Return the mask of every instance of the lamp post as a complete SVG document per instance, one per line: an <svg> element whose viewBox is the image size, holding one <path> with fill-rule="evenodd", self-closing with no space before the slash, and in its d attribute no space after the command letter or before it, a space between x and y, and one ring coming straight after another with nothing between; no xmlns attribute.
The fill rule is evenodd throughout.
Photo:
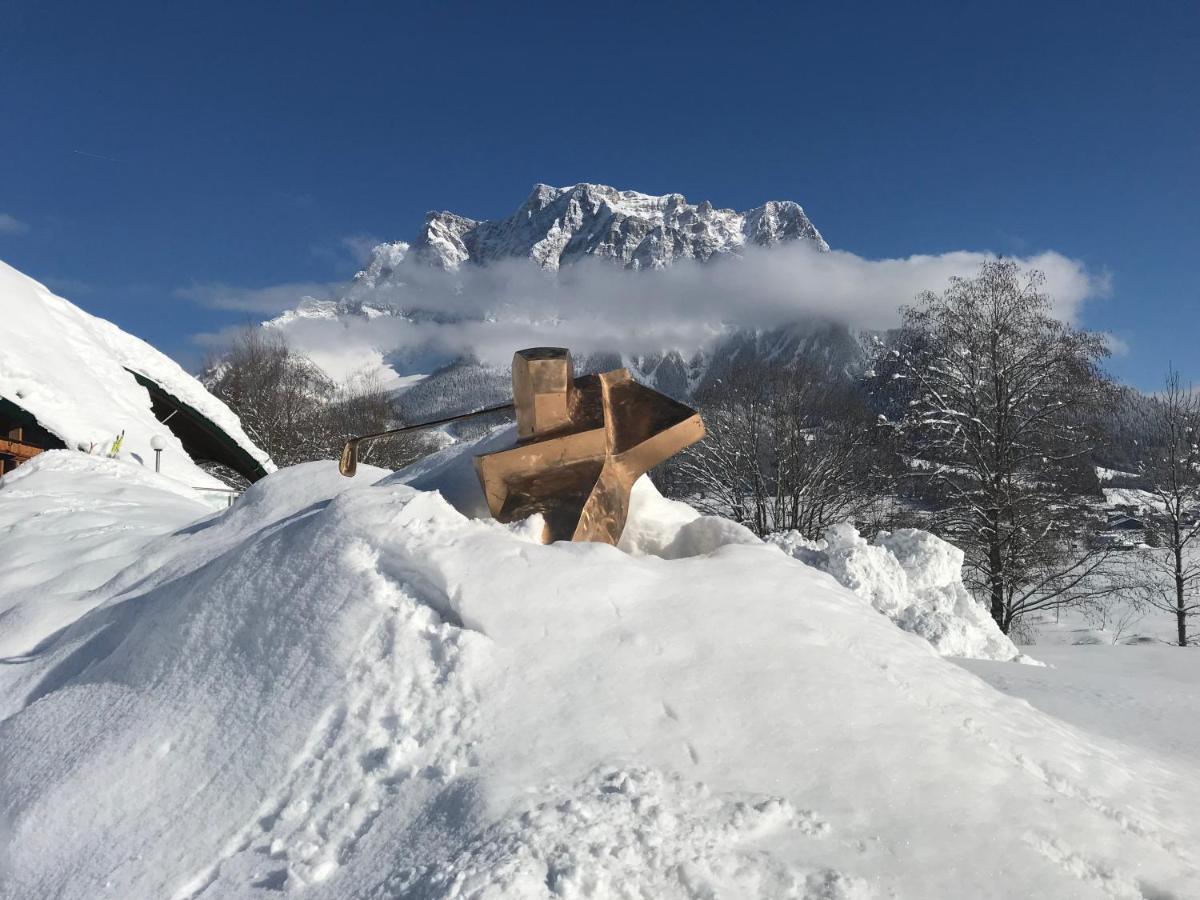
<svg viewBox="0 0 1200 900"><path fill-rule="evenodd" d="M161 455L165 445L162 437L158 435L153 435L149 444L155 453L155 469L156 473L161 472Z"/></svg>

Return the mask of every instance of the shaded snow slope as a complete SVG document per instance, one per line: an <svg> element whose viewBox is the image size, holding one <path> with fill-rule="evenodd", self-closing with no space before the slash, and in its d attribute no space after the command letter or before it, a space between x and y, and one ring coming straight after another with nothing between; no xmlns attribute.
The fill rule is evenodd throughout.
<svg viewBox="0 0 1200 900"><path fill-rule="evenodd" d="M149 396L127 369L145 376L213 422L269 472L274 468L268 456L245 435L235 414L167 356L109 322L89 314L8 265L0 261L0 302L4 311L0 323L0 395L23 408L71 448L94 446L96 452L105 452L119 433L125 431L122 453L152 467L154 455L149 442L155 434L164 438L163 468L191 484L221 487L221 483L194 466L176 437L154 417Z"/></svg>
<svg viewBox="0 0 1200 900"><path fill-rule="evenodd" d="M1041 668L1024 668L967 659L960 664L1005 693L1022 698L1042 710L1083 729L1139 747L1152 756L1164 756L1193 765L1200 755L1200 653L1160 644L1135 646L1037 646L1038 656L1049 665Z"/></svg>
<svg viewBox="0 0 1200 900"><path fill-rule="evenodd" d="M51 451L41 454L0 479L0 657L11 657L31 651L40 641L89 610L104 594L90 593L136 561L143 547L151 540L212 512L199 494L180 482L148 471L134 462L96 457L70 451Z"/></svg>
<svg viewBox="0 0 1200 900"><path fill-rule="evenodd" d="M1197 772L1190 765L1146 758L1120 743L1086 735L961 671L826 575L760 543L709 543L701 555L635 556L605 545L537 544L530 525L509 527L465 517L439 495L365 468L355 480L341 479L331 463L283 469L253 486L233 509L153 541L105 587L106 599L35 657L0 664L0 897L462 897L851 898L1188 897L1200 880ZM696 521L676 506L664 514L652 498L635 514L635 531L665 547Z"/></svg>

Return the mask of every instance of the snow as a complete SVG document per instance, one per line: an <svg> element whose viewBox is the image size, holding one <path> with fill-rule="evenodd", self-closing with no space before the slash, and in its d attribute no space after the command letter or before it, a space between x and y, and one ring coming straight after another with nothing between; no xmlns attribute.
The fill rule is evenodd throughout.
<svg viewBox="0 0 1200 900"><path fill-rule="evenodd" d="M164 439L163 469L196 486L221 487L221 483L193 464L174 435L154 417L148 393L126 369L149 378L224 430L238 445L271 472L274 467L268 456L246 437L235 414L178 365L146 343L102 319L94 317L8 265L0 261L0 299L4 309L0 347L0 394L35 416L40 424L63 440L68 449L89 448L105 454L123 430L122 457L151 465L155 458L149 442L156 434Z"/></svg>
<svg viewBox="0 0 1200 900"><path fill-rule="evenodd" d="M1118 479L1137 479L1139 474L1100 466L1095 466L1095 472L1098 480L1102 483L1112 481Z"/></svg>
<svg viewBox="0 0 1200 900"><path fill-rule="evenodd" d="M1200 756L1200 693L1195 689L1200 680L1200 654L1168 646L1038 646L1038 656L1049 665L1036 670L965 659L961 664L1003 692L1021 698L1056 717L1091 733L1130 744L1155 757L1165 756L1190 765Z"/></svg>
<svg viewBox="0 0 1200 900"><path fill-rule="evenodd" d="M743 526L723 518L702 515L685 503L664 498L644 475L635 483L631 497L630 515L619 545L622 550L633 555L652 555L667 559L674 559L706 553L728 544L761 544L760 539ZM490 521L490 512L480 488L473 462L474 456L512 446L516 438L516 424L508 424L497 428L475 440L449 446L417 462L388 479L388 483L406 484L419 490L435 490L463 516Z"/></svg>
<svg viewBox="0 0 1200 900"><path fill-rule="evenodd" d="M1129 507L1144 514L1144 513L1156 510L1161 510L1163 505L1161 498L1151 492L1139 489L1127 488L1103 488L1104 506L1111 507Z"/></svg>
<svg viewBox="0 0 1200 900"><path fill-rule="evenodd" d="M795 530L770 536L771 542L792 556L833 576L839 583L871 603L874 608L905 630L927 639L942 655L995 660L1012 660L1037 664L1023 655L968 592L962 581L963 552L949 543L925 531L910 528L879 532L870 543L848 522L827 528L822 541L807 541Z"/></svg>
<svg viewBox="0 0 1200 900"><path fill-rule="evenodd" d="M0 657L14 657L33 650L41 641L80 616L104 596L89 593L137 561L142 547L150 540L188 524L211 511L199 491L128 461L93 457L70 451L46 451L0 479L0 600Z"/></svg>
<svg viewBox="0 0 1200 900"><path fill-rule="evenodd" d="M335 320L339 313L339 306L337 301L327 299L323 300L310 297L305 297L300 300L295 308L286 310L263 324L278 325L284 325L301 320Z"/></svg>
<svg viewBox="0 0 1200 900"><path fill-rule="evenodd" d="M467 516L466 448L458 447L397 476L364 467L352 481L324 462L284 469L255 484L231 509L147 538L135 561L89 595L91 609L33 653L0 664L0 894L6 898L370 897L815 898L1187 897L1200 882L1199 778L1192 757L1149 754L1080 720L1071 724L993 688L900 628L829 575L639 486L630 523L630 552L605 545L536 543L537 522L507 526ZM98 499L124 488L121 479L98 469L78 489ZM885 543L897 560L939 556L911 535ZM1015 678L1039 678L1045 669L974 661ZM165 522L176 495L163 491L144 499ZM912 580L921 591L945 585L941 574ZM45 521L47 547L63 523Z"/></svg>
<svg viewBox="0 0 1200 900"><path fill-rule="evenodd" d="M1025 618L1040 657L1043 647L1088 647L1100 645L1138 645L1149 646L1162 643L1174 643L1177 639L1177 626L1174 614L1155 609L1142 602L1136 593L1118 592L1110 596L1098 599L1088 606L1042 611ZM1132 579L1145 578L1148 561L1142 553L1129 551L1118 554L1114 561L1117 566L1115 577ZM1194 564L1196 555L1187 553L1187 558Z"/></svg>
<svg viewBox="0 0 1200 900"><path fill-rule="evenodd" d="M743 212L716 208L710 203L690 204L682 194L651 195L588 182L562 187L537 184L523 204L506 219L478 221L447 212L431 212L412 247L403 242L385 243L373 248L371 261L355 278L360 285L376 288L399 276L410 260L451 271L469 263L485 264L508 258L524 257L550 272L586 255L609 259L629 268L662 268L679 259L707 259L714 255L737 254L748 242L767 247L789 240L805 240L822 253L830 248L798 203L773 201Z"/></svg>

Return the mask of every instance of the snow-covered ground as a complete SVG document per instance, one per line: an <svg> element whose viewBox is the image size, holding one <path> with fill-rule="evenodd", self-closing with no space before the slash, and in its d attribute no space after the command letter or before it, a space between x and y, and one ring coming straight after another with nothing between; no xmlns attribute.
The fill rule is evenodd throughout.
<svg viewBox="0 0 1200 900"><path fill-rule="evenodd" d="M963 551L930 533L910 528L881 532L868 542L849 522L829 527L821 541L806 541L796 530L772 535L770 541L794 557L829 574L904 629L927 639L942 655L1032 663L1036 661L1024 656L982 607L973 600L962 580Z"/></svg>
<svg viewBox="0 0 1200 900"><path fill-rule="evenodd" d="M154 538L177 529L212 511L203 494L169 477L153 474L134 462L50 450L0 479L0 657L17 657L33 650L42 640L79 617L104 597L93 590L136 562L143 547Z"/></svg>
<svg viewBox="0 0 1200 900"><path fill-rule="evenodd" d="M961 664L1007 694L1025 699L1034 706L1088 732L1122 741L1147 753L1147 764L1164 755L1174 764L1195 765L1200 753L1200 653L1160 644L1148 646L1120 646L1102 645L1037 647L1037 654L1048 665L1040 669L1021 669L979 660L961 660Z"/></svg>
<svg viewBox="0 0 1200 900"><path fill-rule="evenodd" d="M1033 613L1026 618L1026 623L1032 631L1034 646L1025 649L1034 656L1040 656L1044 647L1104 645L1127 645L1172 643L1176 640L1176 624L1174 616L1135 602L1124 596L1119 595L1110 598L1096 608L1052 610ZM1146 564L1129 552L1129 565Z"/></svg>
<svg viewBox="0 0 1200 900"><path fill-rule="evenodd" d="M184 496L146 486L143 530L122 551L131 563L96 566L75 609L88 611L33 651L0 659L0 897L11 898L447 897L1186 898L1200 895L1200 779L1193 726L1172 730L1167 686L1182 696L1195 671L1142 647L1045 649L1052 668L948 660L832 577L720 520L698 516L640 483L625 546L536 543L536 523L508 527L472 517L463 446L398 476L365 467L351 481L328 462L282 470L255 484L230 510L212 515ZM4 547L42 548L31 581L76 567L67 514L31 517ZM99 468L68 490L82 508L98 509L130 485ZM0 504L65 505L52 482L0 485ZM1129 654L1117 666L1069 660L1099 652ZM1140 691L1162 698L1138 713Z"/></svg>

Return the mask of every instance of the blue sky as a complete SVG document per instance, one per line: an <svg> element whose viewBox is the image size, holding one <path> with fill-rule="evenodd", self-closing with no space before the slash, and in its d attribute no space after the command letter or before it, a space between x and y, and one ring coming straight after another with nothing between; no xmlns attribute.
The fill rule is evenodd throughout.
<svg viewBox="0 0 1200 900"><path fill-rule="evenodd" d="M535 183L593 181L743 209L773 198L798 200L834 247L873 258L968 249L1023 255L1053 249L1111 276L1111 293L1086 305L1084 324L1110 331L1129 346L1110 368L1141 387L1155 387L1168 360L1200 382L1195 345L1200 315L1200 3L1038 3L732 4L69 3L0 1L0 257L81 304L188 361L197 357L189 336L235 322L239 314L205 308L179 291L214 282L247 287L345 278L357 268L350 247L358 237L409 239L429 208L488 218L510 213Z"/></svg>

